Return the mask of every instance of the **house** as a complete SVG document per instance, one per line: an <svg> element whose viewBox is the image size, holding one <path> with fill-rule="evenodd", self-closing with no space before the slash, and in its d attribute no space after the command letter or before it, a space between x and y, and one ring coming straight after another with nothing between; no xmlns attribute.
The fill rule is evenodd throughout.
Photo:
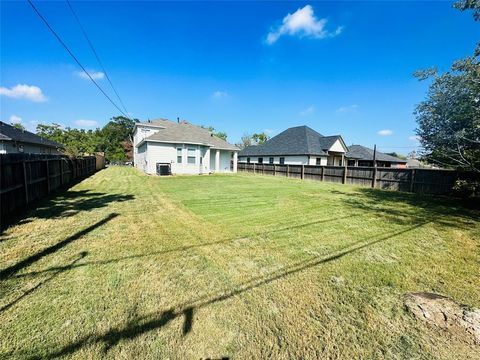
<svg viewBox="0 0 480 360"><path fill-rule="evenodd" d="M21 153L46 154L61 154L64 146L58 143L41 137L29 131L19 129L3 122L0 122L0 154Z"/></svg>
<svg viewBox="0 0 480 360"><path fill-rule="evenodd" d="M347 148L349 149L345 156L348 160L347 166L356 166L373 167L374 150L360 145L352 145ZM403 160L393 156L376 151L375 157L377 167L405 168L408 160Z"/></svg>
<svg viewBox="0 0 480 360"><path fill-rule="evenodd" d="M134 166L147 174L199 174L236 172L238 151L237 147L215 136L208 130L185 121L174 122L166 119L159 119L135 123L133 140L134 146Z"/></svg>
<svg viewBox="0 0 480 360"><path fill-rule="evenodd" d="M270 139L261 145L249 146L239 152L239 162L252 163L257 163L300 165L333 165L342 166L345 154L349 150L340 135L328 136L324 136L307 126L298 126L287 129L281 133Z"/></svg>

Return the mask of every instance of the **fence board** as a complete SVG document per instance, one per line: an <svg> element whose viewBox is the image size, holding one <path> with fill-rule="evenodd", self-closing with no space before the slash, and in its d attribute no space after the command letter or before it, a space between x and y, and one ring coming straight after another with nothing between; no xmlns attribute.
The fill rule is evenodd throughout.
<svg viewBox="0 0 480 360"><path fill-rule="evenodd" d="M345 169L347 171L345 183L368 187L372 187L374 183L376 188L418 193L437 194L450 194L457 179L478 179L478 175L468 172L461 172L450 170L418 169L371 167L351 167L304 165L282 165L238 163L238 171L243 171L252 172L253 167L257 167L257 174L265 174L277 176L287 176L288 170L288 177L301 178L303 170L303 179L340 183L344 182Z"/></svg>
<svg viewBox="0 0 480 360"><path fill-rule="evenodd" d="M91 175L97 171L96 156L91 156L74 159L59 155L29 154L0 154L0 218L2 227L10 221L30 204L46 196L50 193L64 186L69 186L75 182Z"/></svg>

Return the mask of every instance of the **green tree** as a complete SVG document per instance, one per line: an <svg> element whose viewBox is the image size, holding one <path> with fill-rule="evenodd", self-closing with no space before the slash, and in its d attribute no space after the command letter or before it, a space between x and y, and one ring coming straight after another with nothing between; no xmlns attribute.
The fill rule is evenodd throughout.
<svg viewBox="0 0 480 360"><path fill-rule="evenodd" d="M24 131L26 130L25 126L24 126L20 123L11 123L11 127L12 126L17 129Z"/></svg>
<svg viewBox="0 0 480 360"><path fill-rule="evenodd" d="M263 132L261 133L255 133L252 135L252 139L255 144L260 145L264 144L269 138L267 134Z"/></svg>
<svg viewBox="0 0 480 360"><path fill-rule="evenodd" d="M110 161L121 160L119 161L131 160L131 152L126 148L130 147L133 142L133 131L136 121L122 116L113 117L102 129L99 135L102 139L99 151L105 151L105 158ZM129 146L125 146L125 142L129 143Z"/></svg>
<svg viewBox="0 0 480 360"><path fill-rule="evenodd" d="M417 134L424 149L422 157L429 162L452 168L461 168L480 172L480 66L478 50L474 55L461 60L455 61L450 70L440 75L434 68L416 72L415 76L421 80L432 79L427 94L427 98L416 107L415 114L418 125ZM473 9L475 19L479 20L480 3L476 1L463 0L454 5L462 10Z"/></svg>
<svg viewBox="0 0 480 360"><path fill-rule="evenodd" d="M223 131L216 132L214 127L210 126L201 125L201 127L211 132L213 135L226 141L227 140L227 136L226 132L221 132Z"/></svg>

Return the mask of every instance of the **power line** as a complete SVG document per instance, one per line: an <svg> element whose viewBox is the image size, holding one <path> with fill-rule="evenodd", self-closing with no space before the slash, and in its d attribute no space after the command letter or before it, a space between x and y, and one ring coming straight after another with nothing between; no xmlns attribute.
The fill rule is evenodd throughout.
<svg viewBox="0 0 480 360"><path fill-rule="evenodd" d="M35 6L31 0L27 0L35 12L41 19L48 28L56 38L69 54L85 73L100 91L112 104L118 110L126 117L129 118L129 116L120 109L120 108L108 95L99 85L92 77L89 73L72 52L50 25L47 20L46 20Z"/></svg>
<svg viewBox="0 0 480 360"><path fill-rule="evenodd" d="M125 106L124 103L115 88L98 54L85 29L80 21L78 16L74 10L69 0L66 0L66 2L77 22L85 38L89 45L89 46L97 60L109 83L112 89L116 95L120 103L127 114L128 114L128 111Z"/></svg>

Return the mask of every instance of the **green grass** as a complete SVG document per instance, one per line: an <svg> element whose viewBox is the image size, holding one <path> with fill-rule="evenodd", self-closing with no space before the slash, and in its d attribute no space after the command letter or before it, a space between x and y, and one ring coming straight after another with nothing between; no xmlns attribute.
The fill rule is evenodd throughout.
<svg viewBox="0 0 480 360"><path fill-rule="evenodd" d="M480 348L450 338L446 333L416 321L404 310L403 295L412 291L437 292L474 307L480 307L480 213L458 207L452 200L333 184L244 174L163 178L147 176L127 167L113 167L98 173L69 190L43 202L20 223L7 229L0 237L0 356L4 358L49 358L53 357L131 359L193 359L230 357L236 359L276 358L389 359L477 359Z"/></svg>

